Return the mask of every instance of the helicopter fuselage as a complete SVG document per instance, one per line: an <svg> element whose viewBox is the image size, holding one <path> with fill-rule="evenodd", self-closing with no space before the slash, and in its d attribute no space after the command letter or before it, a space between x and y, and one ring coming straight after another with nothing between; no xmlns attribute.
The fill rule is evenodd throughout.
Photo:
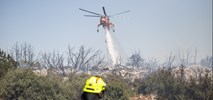
<svg viewBox="0 0 213 100"><path fill-rule="evenodd" d="M93 14L91 15L85 15L83 16L90 17L100 17L100 23L98 25L97 32L99 32L99 29L98 29L101 24L105 30L106 29L110 31L110 29L112 29L114 33L115 29L114 31L114 24L111 23L109 17L114 17L112 16L118 15L129 12L130 11L126 11L118 13L111 15L107 15L104 7L102 7L104 14L104 15L94 12L80 8L78 9L88 13Z"/></svg>
<svg viewBox="0 0 213 100"><path fill-rule="evenodd" d="M107 28L109 30L112 28L114 32L114 24L111 23L109 17L105 16L102 16L100 19L100 23L98 25L98 29L101 24L103 27L103 28Z"/></svg>

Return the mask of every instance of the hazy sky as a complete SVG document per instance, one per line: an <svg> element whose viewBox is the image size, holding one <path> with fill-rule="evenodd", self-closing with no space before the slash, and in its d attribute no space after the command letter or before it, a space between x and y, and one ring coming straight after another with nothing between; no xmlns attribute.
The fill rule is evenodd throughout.
<svg viewBox="0 0 213 100"><path fill-rule="evenodd" d="M68 45L75 47L80 47L81 45L103 51L106 53L105 37L104 32L100 26L100 33L96 32L97 25L99 22L99 18L91 18L85 17L82 15L89 14L78 9L82 8L103 14L102 6L104 6L108 15L128 10L132 12L118 16L121 17L129 17L129 19L125 19L111 18L111 22L115 24L116 32L112 33L124 54L128 56L140 49L142 56L148 59L155 58L162 60L164 60L169 56L170 52L176 53L180 50L181 52L186 53L188 49L192 50L197 49L198 53L198 59L212 55L212 0L0 0L0 47L6 51L11 49L16 42L21 43L28 43L32 45L36 52L43 51L41 52L56 50L64 53L67 49Z"/></svg>

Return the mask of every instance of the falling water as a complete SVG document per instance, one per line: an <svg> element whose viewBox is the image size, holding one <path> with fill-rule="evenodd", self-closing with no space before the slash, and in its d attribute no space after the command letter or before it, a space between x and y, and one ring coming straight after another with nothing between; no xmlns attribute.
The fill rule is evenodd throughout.
<svg viewBox="0 0 213 100"><path fill-rule="evenodd" d="M105 29L105 42L107 46L107 49L111 59L112 63L112 65L115 65L118 57L119 57L119 55L115 42L113 40L111 33L110 34L109 30Z"/></svg>

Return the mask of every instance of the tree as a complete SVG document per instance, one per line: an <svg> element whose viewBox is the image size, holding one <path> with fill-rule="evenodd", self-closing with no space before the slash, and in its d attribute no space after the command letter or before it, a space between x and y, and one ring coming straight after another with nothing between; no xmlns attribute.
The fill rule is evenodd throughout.
<svg viewBox="0 0 213 100"><path fill-rule="evenodd" d="M146 66L146 68L152 71L158 68L159 64L159 61L155 58L151 58L153 59L148 60L148 62L144 63L144 66Z"/></svg>
<svg viewBox="0 0 213 100"><path fill-rule="evenodd" d="M0 48L0 77L1 77L10 69L16 68L16 64L17 64L15 60L8 54L2 50Z"/></svg>
<svg viewBox="0 0 213 100"><path fill-rule="evenodd" d="M139 68L141 65L142 67L142 65L144 62L144 60L141 56L139 51L131 55L129 59L129 63L127 63L134 67Z"/></svg>
<svg viewBox="0 0 213 100"><path fill-rule="evenodd" d="M59 71L62 71L62 75L65 76L67 75L65 71L64 64L64 58L62 54L61 54L57 51L58 52L54 51L51 53L46 53L42 54L42 58L43 66L46 68L51 69L55 69Z"/></svg>
<svg viewBox="0 0 213 100"><path fill-rule="evenodd" d="M212 61L213 62L212 56L208 56L204 58L200 61L200 63L202 66L211 67L209 68L213 67Z"/></svg>
<svg viewBox="0 0 213 100"><path fill-rule="evenodd" d="M67 57L68 65L72 70L72 72L75 72L79 70L88 71L88 70L89 67L100 66L102 63L103 65L104 57L101 56L102 51L98 50L97 51L91 48L85 48L85 46L81 46L78 51L74 51L74 48L71 48L69 45L68 48L68 52L67 50L68 59Z"/></svg>
<svg viewBox="0 0 213 100"><path fill-rule="evenodd" d="M171 68L173 65L175 58L176 58L175 55L171 54L173 53L171 51L169 58L168 59L168 63L167 61L166 66Z"/></svg>
<svg viewBox="0 0 213 100"><path fill-rule="evenodd" d="M16 61L20 64L19 65L18 67L33 67L34 63L36 62L35 55L33 48L30 44L24 43L20 45L17 43L12 47L11 54L12 56L15 60Z"/></svg>
<svg viewBox="0 0 213 100"><path fill-rule="evenodd" d="M198 50L197 52L197 47L196 49L195 47L194 52L193 54L191 49L187 49L187 53L185 55L183 51L182 54L180 50L179 49L179 53L177 57L178 57L177 62L178 60L180 64L181 66L181 64L185 66L189 66L193 64L196 64L197 54ZM195 61L192 61L193 60Z"/></svg>

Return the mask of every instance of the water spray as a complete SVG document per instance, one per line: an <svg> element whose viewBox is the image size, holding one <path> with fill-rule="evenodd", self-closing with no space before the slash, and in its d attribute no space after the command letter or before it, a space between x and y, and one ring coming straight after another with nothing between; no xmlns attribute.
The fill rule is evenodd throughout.
<svg viewBox="0 0 213 100"><path fill-rule="evenodd" d="M110 59L112 63L112 65L116 65L117 64L117 60L119 56L119 53L116 46L115 42L113 40L111 33L109 32L110 31L105 28L105 41L107 48L107 50L110 56Z"/></svg>

